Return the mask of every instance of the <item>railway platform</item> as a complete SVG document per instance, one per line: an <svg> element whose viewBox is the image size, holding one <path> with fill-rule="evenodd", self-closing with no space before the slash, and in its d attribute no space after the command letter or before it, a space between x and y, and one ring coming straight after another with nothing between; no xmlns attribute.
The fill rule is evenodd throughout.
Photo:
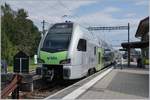
<svg viewBox="0 0 150 100"><path fill-rule="evenodd" d="M148 99L149 97L149 70L147 67L146 69L136 68L134 64L127 68L125 64L122 70L120 67L115 68L115 69L112 67L101 71L93 75L74 84L52 95L44 99L65 99L63 100L69 99L67 100L76 99Z"/></svg>

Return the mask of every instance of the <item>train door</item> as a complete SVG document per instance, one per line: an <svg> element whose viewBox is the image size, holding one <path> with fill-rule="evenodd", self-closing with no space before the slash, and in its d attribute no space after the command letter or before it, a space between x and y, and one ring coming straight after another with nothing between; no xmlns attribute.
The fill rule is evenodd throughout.
<svg viewBox="0 0 150 100"><path fill-rule="evenodd" d="M93 66L94 68L94 47L92 43L89 43L89 51L87 55L89 56L88 61L88 65L89 63L88 69L92 68Z"/></svg>
<svg viewBox="0 0 150 100"><path fill-rule="evenodd" d="M97 71L101 69L101 52L99 50L97 53L97 64L96 69Z"/></svg>
<svg viewBox="0 0 150 100"><path fill-rule="evenodd" d="M98 64L102 63L101 62L101 54L102 53L98 52Z"/></svg>
<svg viewBox="0 0 150 100"><path fill-rule="evenodd" d="M87 58L87 52L86 54L87 48L87 41L84 39L80 39L77 47L78 51L81 51L82 54L81 55L82 65L81 66L83 70L83 73L86 73L85 66L86 68Z"/></svg>
<svg viewBox="0 0 150 100"><path fill-rule="evenodd" d="M98 47L97 56L97 64L96 69L97 71L103 68L104 64L103 57L103 49L99 48Z"/></svg>
<svg viewBox="0 0 150 100"><path fill-rule="evenodd" d="M97 63L97 54L96 56L97 51L97 47L95 45L94 50L94 59L93 64L94 62L94 67L96 67Z"/></svg>

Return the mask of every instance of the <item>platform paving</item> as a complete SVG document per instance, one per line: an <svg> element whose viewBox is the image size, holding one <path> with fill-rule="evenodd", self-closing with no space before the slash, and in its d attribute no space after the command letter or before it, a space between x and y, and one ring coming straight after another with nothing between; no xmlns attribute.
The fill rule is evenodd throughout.
<svg viewBox="0 0 150 100"><path fill-rule="evenodd" d="M123 70L119 69L113 69L106 77L99 81L85 92L83 92L85 93L81 95L76 99L148 99L149 97L149 77L148 70L144 69L130 68L124 68Z"/></svg>
<svg viewBox="0 0 150 100"><path fill-rule="evenodd" d="M118 67L112 70L105 76L101 79L99 80L93 85L84 92L77 97L76 99L90 99L88 100L95 99L143 99L149 99L149 69L136 68L136 66L135 64L129 67L128 67L125 65L122 70L121 67L118 66ZM79 82L78 83L71 86L66 89L63 90L58 93L57 93L52 96L50 96L47 98L45 99L63 99L67 96L81 87L98 76L101 75L102 72L98 72L98 73L88 78L83 81Z"/></svg>

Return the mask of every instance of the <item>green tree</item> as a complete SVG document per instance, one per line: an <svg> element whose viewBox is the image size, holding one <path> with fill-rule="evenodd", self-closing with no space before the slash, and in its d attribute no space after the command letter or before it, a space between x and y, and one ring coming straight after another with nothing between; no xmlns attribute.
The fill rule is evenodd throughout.
<svg viewBox="0 0 150 100"><path fill-rule="evenodd" d="M40 33L38 29L33 23L30 19L27 19L28 15L28 14L24 9L20 9L16 11L13 11L8 4L5 3L5 4L1 6L2 13L1 20L1 42L2 40L1 45L2 49L1 50L2 59L6 59L9 64L12 64L13 56L20 50L24 51L24 52L30 56L32 56L34 55L39 43L40 37Z"/></svg>
<svg viewBox="0 0 150 100"><path fill-rule="evenodd" d="M13 26L14 18L14 12L10 7L8 4L3 5L5 6L1 6L2 11L1 24L1 53L2 59L4 59L10 64L12 64L13 56L17 51L16 47L14 46L13 45L10 40L11 35L12 37L13 28L14 24Z"/></svg>
<svg viewBox="0 0 150 100"><path fill-rule="evenodd" d="M15 42L16 46L17 44L18 49L23 51L27 53L27 54L31 56L34 55L35 51L36 48L37 50L38 43L40 38L40 34L37 27L35 26L31 20L27 19L27 15L28 16L26 11L22 9L18 10L15 20L16 21L15 23L17 27L17 30L15 34L16 34L14 38L13 38ZM36 40L37 39L39 40Z"/></svg>

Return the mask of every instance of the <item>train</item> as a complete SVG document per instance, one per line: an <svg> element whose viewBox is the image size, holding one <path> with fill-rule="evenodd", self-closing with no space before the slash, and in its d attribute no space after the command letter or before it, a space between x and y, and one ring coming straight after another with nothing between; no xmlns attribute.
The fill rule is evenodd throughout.
<svg viewBox="0 0 150 100"><path fill-rule="evenodd" d="M75 79L79 79L83 77L91 75L96 72L101 70L105 66L110 64L114 61L110 59L109 60L105 60L108 58L113 58L107 56L111 53L110 52L105 54L107 47L103 46L101 41L93 34L86 28L76 23L72 22L63 22L61 23L56 23L52 25L49 29L47 33L45 33L40 42L38 50L38 62L39 66L36 71L37 74L42 75L42 77L52 80L58 79L71 80ZM106 62L108 63L106 65L105 61Z"/></svg>

